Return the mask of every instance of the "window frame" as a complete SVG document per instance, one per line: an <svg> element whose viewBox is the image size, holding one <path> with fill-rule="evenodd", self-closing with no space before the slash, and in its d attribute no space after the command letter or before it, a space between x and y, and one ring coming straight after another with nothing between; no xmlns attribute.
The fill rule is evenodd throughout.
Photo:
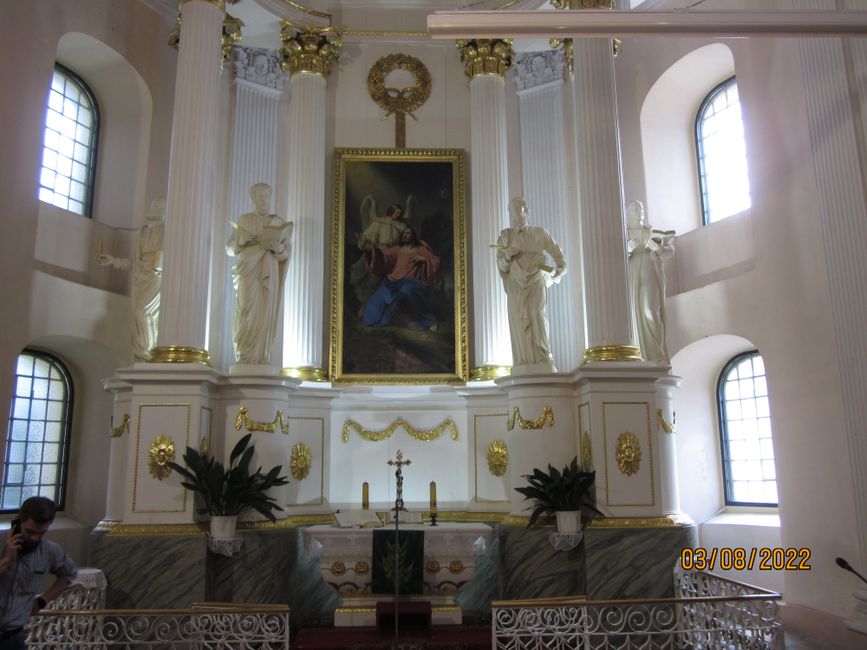
<svg viewBox="0 0 867 650"><path fill-rule="evenodd" d="M730 477L731 471L728 432L728 424L725 411L725 384L730 374L742 361L756 357L763 357L757 349L752 349L737 354L728 360L720 372L717 381L716 400L720 442L720 457L723 480L723 493L725 505L732 508L737 507L769 509L778 509L779 501L779 493L777 502L772 503L735 501L731 495L731 489L732 481ZM772 430L771 436L773 441L773 426L771 422ZM776 465L776 458L773 459Z"/></svg>
<svg viewBox="0 0 867 650"><path fill-rule="evenodd" d="M67 483L69 472L69 463L74 405L74 385L70 371L62 359L51 353L41 349L27 346L23 349L16 358L15 378L9 416L7 420L6 445L3 461L3 470L0 476L0 489L5 490L8 467L8 457L12 431L12 422L14 418L14 406L17 395L18 377L17 362L21 355L30 355L37 359L42 359L48 362L58 373L65 386L66 394L60 439L60 457L58 463L58 475L55 485L55 494L46 496L53 499L59 512L64 510L67 491ZM19 508L3 508L0 499L0 514L16 513ZM28 399L32 399L32 388L31 395Z"/></svg>
<svg viewBox="0 0 867 650"><path fill-rule="evenodd" d="M88 83L76 72L59 62L55 62L53 75L58 72L76 85L79 90L89 101L92 112L92 125L90 131L90 143L88 143L90 154L90 158L87 168L87 176L85 182L85 196L82 202L83 210L81 216L92 218L98 156L99 133L101 122L100 108L95 95ZM49 99L51 92L51 83L49 87L45 103L45 113L42 126L43 133L39 173L37 181L37 198L42 187L41 178L45 153L45 131L47 127L47 116L49 108ZM74 214L78 214L67 207L65 210ZM50 205L56 204L41 201Z"/></svg>
<svg viewBox="0 0 867 650"><path fill-rule="evenodd" d="M731 85L737 85L736 75L732 75L719 83L711 89L701 102L695 116L693 132L695 148L698 185L702 224L704 226L710 225L715 222L710 221L710 207L707 200L706 176L703 163L704 157L704 140L702 133L703 115L708 106ZM740 93L738 101L740 104Z"/></svg>

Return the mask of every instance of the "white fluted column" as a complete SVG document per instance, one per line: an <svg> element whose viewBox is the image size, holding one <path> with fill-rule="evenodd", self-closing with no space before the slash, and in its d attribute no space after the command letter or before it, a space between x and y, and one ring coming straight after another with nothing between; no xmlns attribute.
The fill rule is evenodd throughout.
<svg viewBox="0 0 867 650"><path fill-rule="evenodd" d="M867 372L862 361L867 355L867 340L862 327L867 319L867 302L852 298L864 294L867 283L867 261L863 247L867 237L867 189L863 173L867 160L867 94L863 86L863 72L867 67L867 46L858 39L804 39L799 42L808 121L817 185L819 210L817 216L821 224L836 345L853 488L854 518L860 555L852 564L864 568L867 563L867 444L863 425L867 417L867 404L863 397L867 389ZM828 0L794 0L795 10L833 11L840 8L838 3ZM867 634L867 613L862 608L856 617L845 622L851 629ZM866 0L846 0L845 10L867 10ZM854 594L859 603L867 602L867 592L862 588Z"/></svg>
<svg viewBox="0 0 867 650"><path fill-rule="evenodd" d="M584 337L583 318L581 307L581 261L577 214L574 203L568 201L566 136L567 132L564 113L564 65L562 52L549 51L518 56L516 82L518 89L524 196L528 203L531 223L546 228L560 245L567 262L567 274L560 283L549 288L547 313L550 326L551 348L556 367L562 372L570 372L579 366Z"/></svg>
<svg viewBox="0 0 867 650"><path fill-rule="evenodd" d="M284 132L289 134L291 145L287 150L285 180L278 193L278 208L285 201L286 218L296 222L285 286L284 307L283 374L309 380L323 381L327 376L323 369L323 333L325 258L325 212L324 199L326 84L331 62L340 47L340 41L329 32L312 28L300 32L285 23L281 35L284 44L281 50L283 66L290 71L290 99Z"/></svg>
<svg viewBox="0 0 867 650"><path fill-rule="evenodd" d="M584 284L584 310L586 321L586 347L584 361L609 361L640 360L631 332L627 288L624 220L623 215L612 44L608 39L575 39L574 44L575 70L571 85L573 97L577 178Z"/></svg>
<svg viewBox="0 0 867 650"><path fill-rule="evenodd" d="M224 221L217 230L224 237L215 244L215 255L221 262L218 268L222 274L222 282L212 294L212 300L222 303L211 307L219 316L219 328L212 327L211 347L212 365L227 367L233 363L232 322L236 302L236 298L232 283L232 260L227 256L223 246L230 233L229 221L251 210L250 188L256 183L263 182L276 188L277 172L279 112L285 76L280 69L275 52L256 48L236 47L233 63L235 73L234 92L234 117L227 215L217 215ZM279 331L275 334L275 348L272 352L272 360L283 341ZM286 218L285 212L275 210L281 217ZM214 363L218 351L221 363Z"/></svg>
<svg viewBox="0 0 867 650"><path fill-rule="evenodd" d="M494 254L489 245L497 241L500 231L508 225L507 210L508 199L507 141L505 102L505 73L511 67L512 49L509 41L493 39L457 41L469 80L470 94L472 230L473 327L474 353L470 378L474 380L488 380L507 373L512 361L506 298L497 270Z"/></svg>
<svg viewBox="0 0 867 650"><path fill-rule="evenodd" d="M179 44L165 234L158 347L154 350L153 361L206 362L209 274L211 255L211 235L214 204L216 144L221 70L221 40L224 15L223 0L181 0L182 35Z"/></svg>

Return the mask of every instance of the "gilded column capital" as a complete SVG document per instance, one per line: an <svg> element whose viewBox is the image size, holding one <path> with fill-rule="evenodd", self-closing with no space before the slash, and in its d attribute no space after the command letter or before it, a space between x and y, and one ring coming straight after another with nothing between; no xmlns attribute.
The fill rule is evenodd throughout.
<svg viewBox="0 0 867 650"><path fill-rule="evenodd" d="M233 48L242 38L241 28L245 25L241 20L232 16L225 12L222 26L221 43L221 60L226 61L230 56ZM182 25L181 13L179 11L176 21L175 29L171 31L169 35L168 43L173 49L178 49L180 41Z"/></svg>
<svg viewBox="0 0 867 650"><path fill-rule="evenodd" d="M614 9L616 0L551 0L551 4L554 8L559 10L602 9Z"/></svg>
<svg viewBox="0 0 867 650"><path fill-rule="evenodd" d="M481 75L493 75L504 78L507 71L512 68L514 57L514 51L512 47L512 39L462 39L456 41L456 45L461 52L461 60L464 64L467 76L471 79Z"/></svg>
<svg viewBox="0 0 867 650"><path fill-rule="evenodd" d="M307 72L327 77L330 72L331 65L339 60L339 51L342 45L341 32L335 28L299 27L285 20L281 24L281 37L282 45L279 51L280 67L292 74Z"/></svg>

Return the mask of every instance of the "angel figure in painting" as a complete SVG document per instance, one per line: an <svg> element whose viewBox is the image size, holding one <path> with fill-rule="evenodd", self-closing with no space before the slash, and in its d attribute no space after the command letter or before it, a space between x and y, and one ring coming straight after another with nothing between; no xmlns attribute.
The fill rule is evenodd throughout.
<svg viewBox="0 0 867 650"><path fill-rule="evenodd" d="M397 203L390 205L382 216L378 214L376 198L371 193L363 198L360 207L362 231L355 235L358 248L363 251L368 250L370 245L377 246L395 246L400 244L402 235L408 228L414 213L415 201L414 196L409 195L405 203L406 207ZM380 278L375 274L371 273L363 258L358 258L350 270L350 281L362 310L367 301L379 286Z"/></svg>
<svg viewBox="0 0 867 650"><path fill-rule="evenodd" d="M513 360L513 370L524 366L524 372L556 372L550 350L548 321L546 313L547 299L547 288L553 283L558 282L566 271L566 262L561 249L544 227L527 225L527 205L523 197L515 197L509 202L510 227L501 231L496 245L497 253L497 265L507 296L507 305ZM549 265L546 252L553 262L553 267Z"/></svg>
<svg viewBox="0 0 867 650"><path fill-rule="evenodd" d="M158 198L153 200L145 215L147 222L137 233L132 258L121 258L106 254L100 254L97 258L97 264L125 270L132 269L131 287L130 292L133 316L132 347L135 361L148 361L151 357L151 350L156 344L159 318L164 222L166 211L166 199Z"/></svg>
<svg viewBox="0 0 867 650"><path fill-rule="evenodd" d="M627 246L629 287L631 291L630 312L633 329L643 358L648 361L670 363L665 336L665 279L663 263L674 252L673 241L676 232L655 230L647 223L643 204L637 200L632 202L626 207L627 223Z"/></svg>
<svg viewBox="0 0 867 650"><path fill-rule="evenodd" d="M232 272L237 300L233 325L233 339L236 362L246 364L269 364L271 350L282 309L283 287L289 254L288 242L291 237L294 223L269 213L272 193L271 187L263 182L251 186L250 195L255 207L255 211L241 215L236 223L232 223L232 233L227 246L227 253L238 258Z"/></svg>

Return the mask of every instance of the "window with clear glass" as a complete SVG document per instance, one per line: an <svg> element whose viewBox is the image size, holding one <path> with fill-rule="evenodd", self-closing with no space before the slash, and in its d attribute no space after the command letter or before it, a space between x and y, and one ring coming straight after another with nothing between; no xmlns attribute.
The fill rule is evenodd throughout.
<svg viewBox="0 0 867 650"><path fill-rule="evenodd" d="M737 85L734 76L712 90L703 101L697 115L695 125L701 199L704 223L709 224L751 208L751 201L744 130Z"/></svg>
<svg viewBox="0 0 867 650"><path fill-rule="evenodd" d="M63 508L72 404L72 385L68 371L60 360L52 355L27 348L18 358L16 372L15 387L7 436L3 483L0 487L0 511L16 511L23 500L31 496L45 496L53 499L59 508Z"/></svg>
<svg viewBox="0 0 867 650"><path fill-rule="evenodd" d="M721 373L718 384L718 402L726 501L726 505L749 505L776 506L778 501L771 421L765 367L761 356L756 350L738 355L728 362Z"/></svg>
<svg viewBox="0 0 867 650"><path fill-rule="evenodd" d="M38 198L42 201L81 215L90 216L92 203L96 158L96 150L99 116L94 95L82 79L57 63L48 96L45 121L42 162L39 180Z"/></svg>

